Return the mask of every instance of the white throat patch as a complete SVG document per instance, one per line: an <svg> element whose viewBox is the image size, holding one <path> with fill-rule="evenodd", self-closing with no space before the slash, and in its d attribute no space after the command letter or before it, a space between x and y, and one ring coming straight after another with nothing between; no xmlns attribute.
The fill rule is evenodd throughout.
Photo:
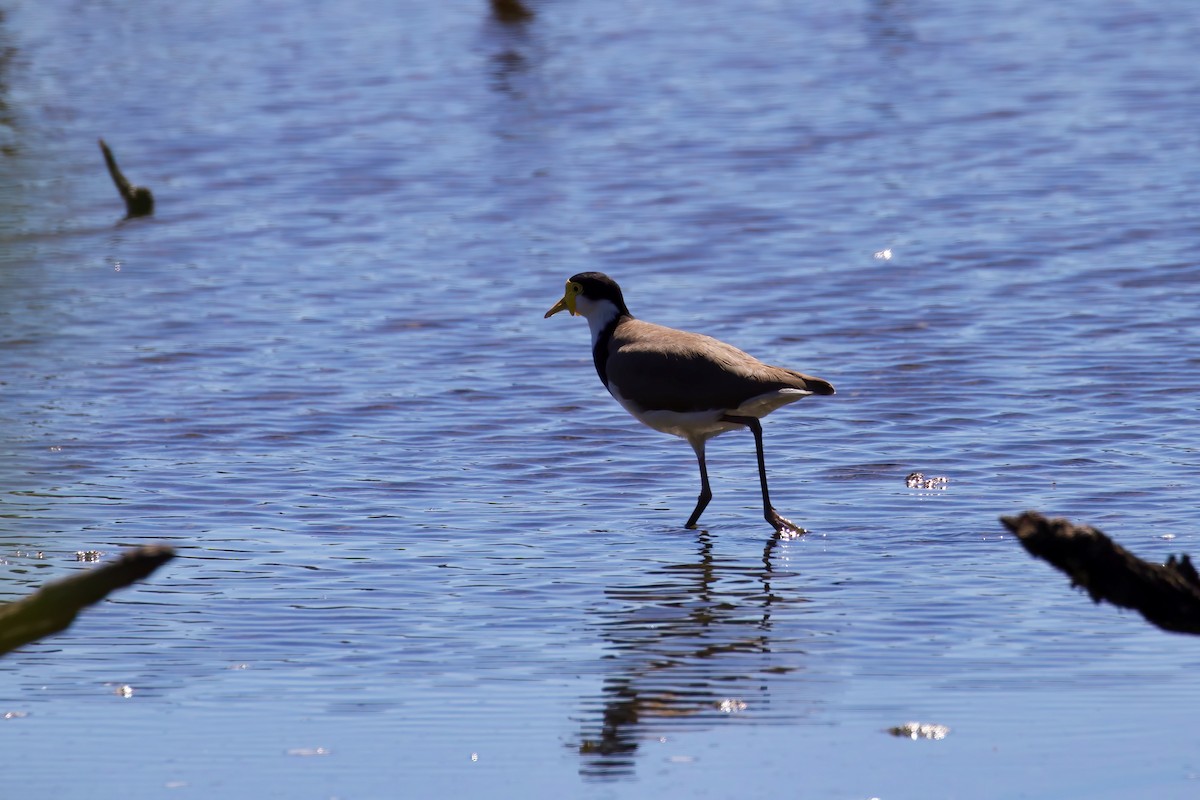
<svg viewBox="0 0 1200 800"><path fill-rule="evenodd" d="M606 299L594 301L581 296L576 299L576 311L587 319L590 328L592 344L595 345L599 338L600 334L608 324L612 322L619 314L617 307L610 301Z"/></svg>

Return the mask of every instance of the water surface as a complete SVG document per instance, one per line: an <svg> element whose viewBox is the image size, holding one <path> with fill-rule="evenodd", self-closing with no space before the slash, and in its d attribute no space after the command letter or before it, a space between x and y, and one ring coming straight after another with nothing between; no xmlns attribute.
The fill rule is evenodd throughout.
<svg viewBox="0 0 1200 800"><path fill-rule="evenodd" d="M181 556L150 579L87 612L72 629L0 660L0 722L11 794L32 797L491 797L1186 798L1200 790L1191 710L1200 695L1200 643L1151 629L1137 615L1094 605L1002 531L997 516L1031 508L1097 525L1149 560L1197 550L1198 181L1199 16L1190 3L864 2L829 8L756 0L728 7L546 0L527 24L503 26L479 3L403 5L365 0L328 5L211 3L204 9L66 2L18 5L0 17L0 586L6 600L86 566L75 554L165 541ZM811 534L777 543L761 519L751 437L730 434L709 445L715 497L698 532L682 528L699 486L689 447L640 427L607 396L592 370L586 325L563 316L542 320L569 275L587 268L616 276L637 316L718 336L766 359L832 380L839 393L781 410L764 424L773 501ZM157 215L126 222L94 141L103 135L132 180L155 190ZM883 731L913 719L951 727L944 741L899 741ZM944 490L911 490L903 481L914 470L950 478Z"/></svg>

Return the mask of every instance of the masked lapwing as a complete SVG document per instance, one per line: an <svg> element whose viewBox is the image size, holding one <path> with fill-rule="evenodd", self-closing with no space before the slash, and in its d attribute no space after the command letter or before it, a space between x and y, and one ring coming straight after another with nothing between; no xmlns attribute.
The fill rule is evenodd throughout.
<svg viewBox="0 0 1200 800"><path fill-rule="evenodd" d="M595 368L608 391L634 417L655 430L684 438L692 446L697 458L702 486L696 505L685 526L693 528L712 497L706 466L705 446L708 439L731 430L749 428L755 440L765 519L784 537L805 532L776 511L769 500L760 419L776 409L813 394L832 395L835 388L825 380L783 368L767 365L741 350L709 336L674 329L634 318L627 308L619 284L600 272L583 272L568 279L563 298L545 313L546 318L564 310L586 318L590 327Z"/></svg>

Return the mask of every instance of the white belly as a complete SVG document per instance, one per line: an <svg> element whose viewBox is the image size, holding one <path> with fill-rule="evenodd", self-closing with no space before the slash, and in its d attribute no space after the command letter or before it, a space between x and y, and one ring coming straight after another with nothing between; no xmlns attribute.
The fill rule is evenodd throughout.
<svg viewBox="0 0 1200 800"><path fill-rule="evenodd" d="M719 421L724 414L761 418L780 407L808 396L811 392L788 388L763 394L750 399L736 409L718 409L689 412L680 412L665 410L648 410L625 398L610 383L609 392L632 416L655 430L692 441L705 440L722 433L744 427L738 424Z"/></svg>

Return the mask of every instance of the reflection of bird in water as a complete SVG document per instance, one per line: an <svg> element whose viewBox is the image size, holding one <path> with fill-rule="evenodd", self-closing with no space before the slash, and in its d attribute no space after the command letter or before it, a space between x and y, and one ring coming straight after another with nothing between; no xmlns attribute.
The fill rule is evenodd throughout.
<svg viewBox="0 0 1200 800"><path fill-rule="evenodd" d="M492 11L498 20L505 23L518 23L526 21L534 17L533 13L518 0L491 0Z"/></svg>
<svg viewBox="0 0 1200 800"><path fill-rule="evenodd" d="M750 428L755 440L764 516L781 536L797 535L805 532L777 512L770 503L765 466L760 418L783 406L814 394L834 395L834 387L825 380L780 367L771 366L738 349L711 337L682 331L635 319L628 311L619 285L603 273L585 272L569 278L563 298L546 313L546 318L563 310L586 317L591 331L595 366L602 382L618 402L637 419L655 430L686 438L697 456L701 480L701 493L685 527L693 528L712 497L706 466L705 445L709 438L742 427Z"/></svg>
<svg viewBox="0 0 1200 800"><path fill-rule="evenodd" d="M104 141L100 139L99 144L105 159L108 170L117 189L126 203L127 217L134 217L147 216L153 214L154 208L154 198L149 188L132 185L126 178L119 168L111 151Z"/></svg>
<svg viewBox="0 0 1200 800"><path fill-rule="evenodd" d="M492 17L499 25L493 27L492 32L496 41L502 45L501 49L490 57L495 88L506 94L517 96L521 94L513 80L528 68L531 43L529 37L529 27L525 24L533 19L534 13L517 0L492 0Z"/></svg>
<svg viewBox="0 0 1200 800"><path fill-rule="evenodd" d="M776 663L771 635L773 611L780 605L804 600L779 596L772 587L772 578L789 576L772 570L771 557L778 540L772 537L764 552L762 566L734 563L715 557L709 533L698 533L699 550L694 562L660 566L633 584L611 587L605 598L618 607L597 613L613 669L591 707L578 745L585 775L614 776L631 773L638 748L669 725L707 726L738 710L761 713L770 706L770 682L764 678L790 672L795 666Z"/></svg>

